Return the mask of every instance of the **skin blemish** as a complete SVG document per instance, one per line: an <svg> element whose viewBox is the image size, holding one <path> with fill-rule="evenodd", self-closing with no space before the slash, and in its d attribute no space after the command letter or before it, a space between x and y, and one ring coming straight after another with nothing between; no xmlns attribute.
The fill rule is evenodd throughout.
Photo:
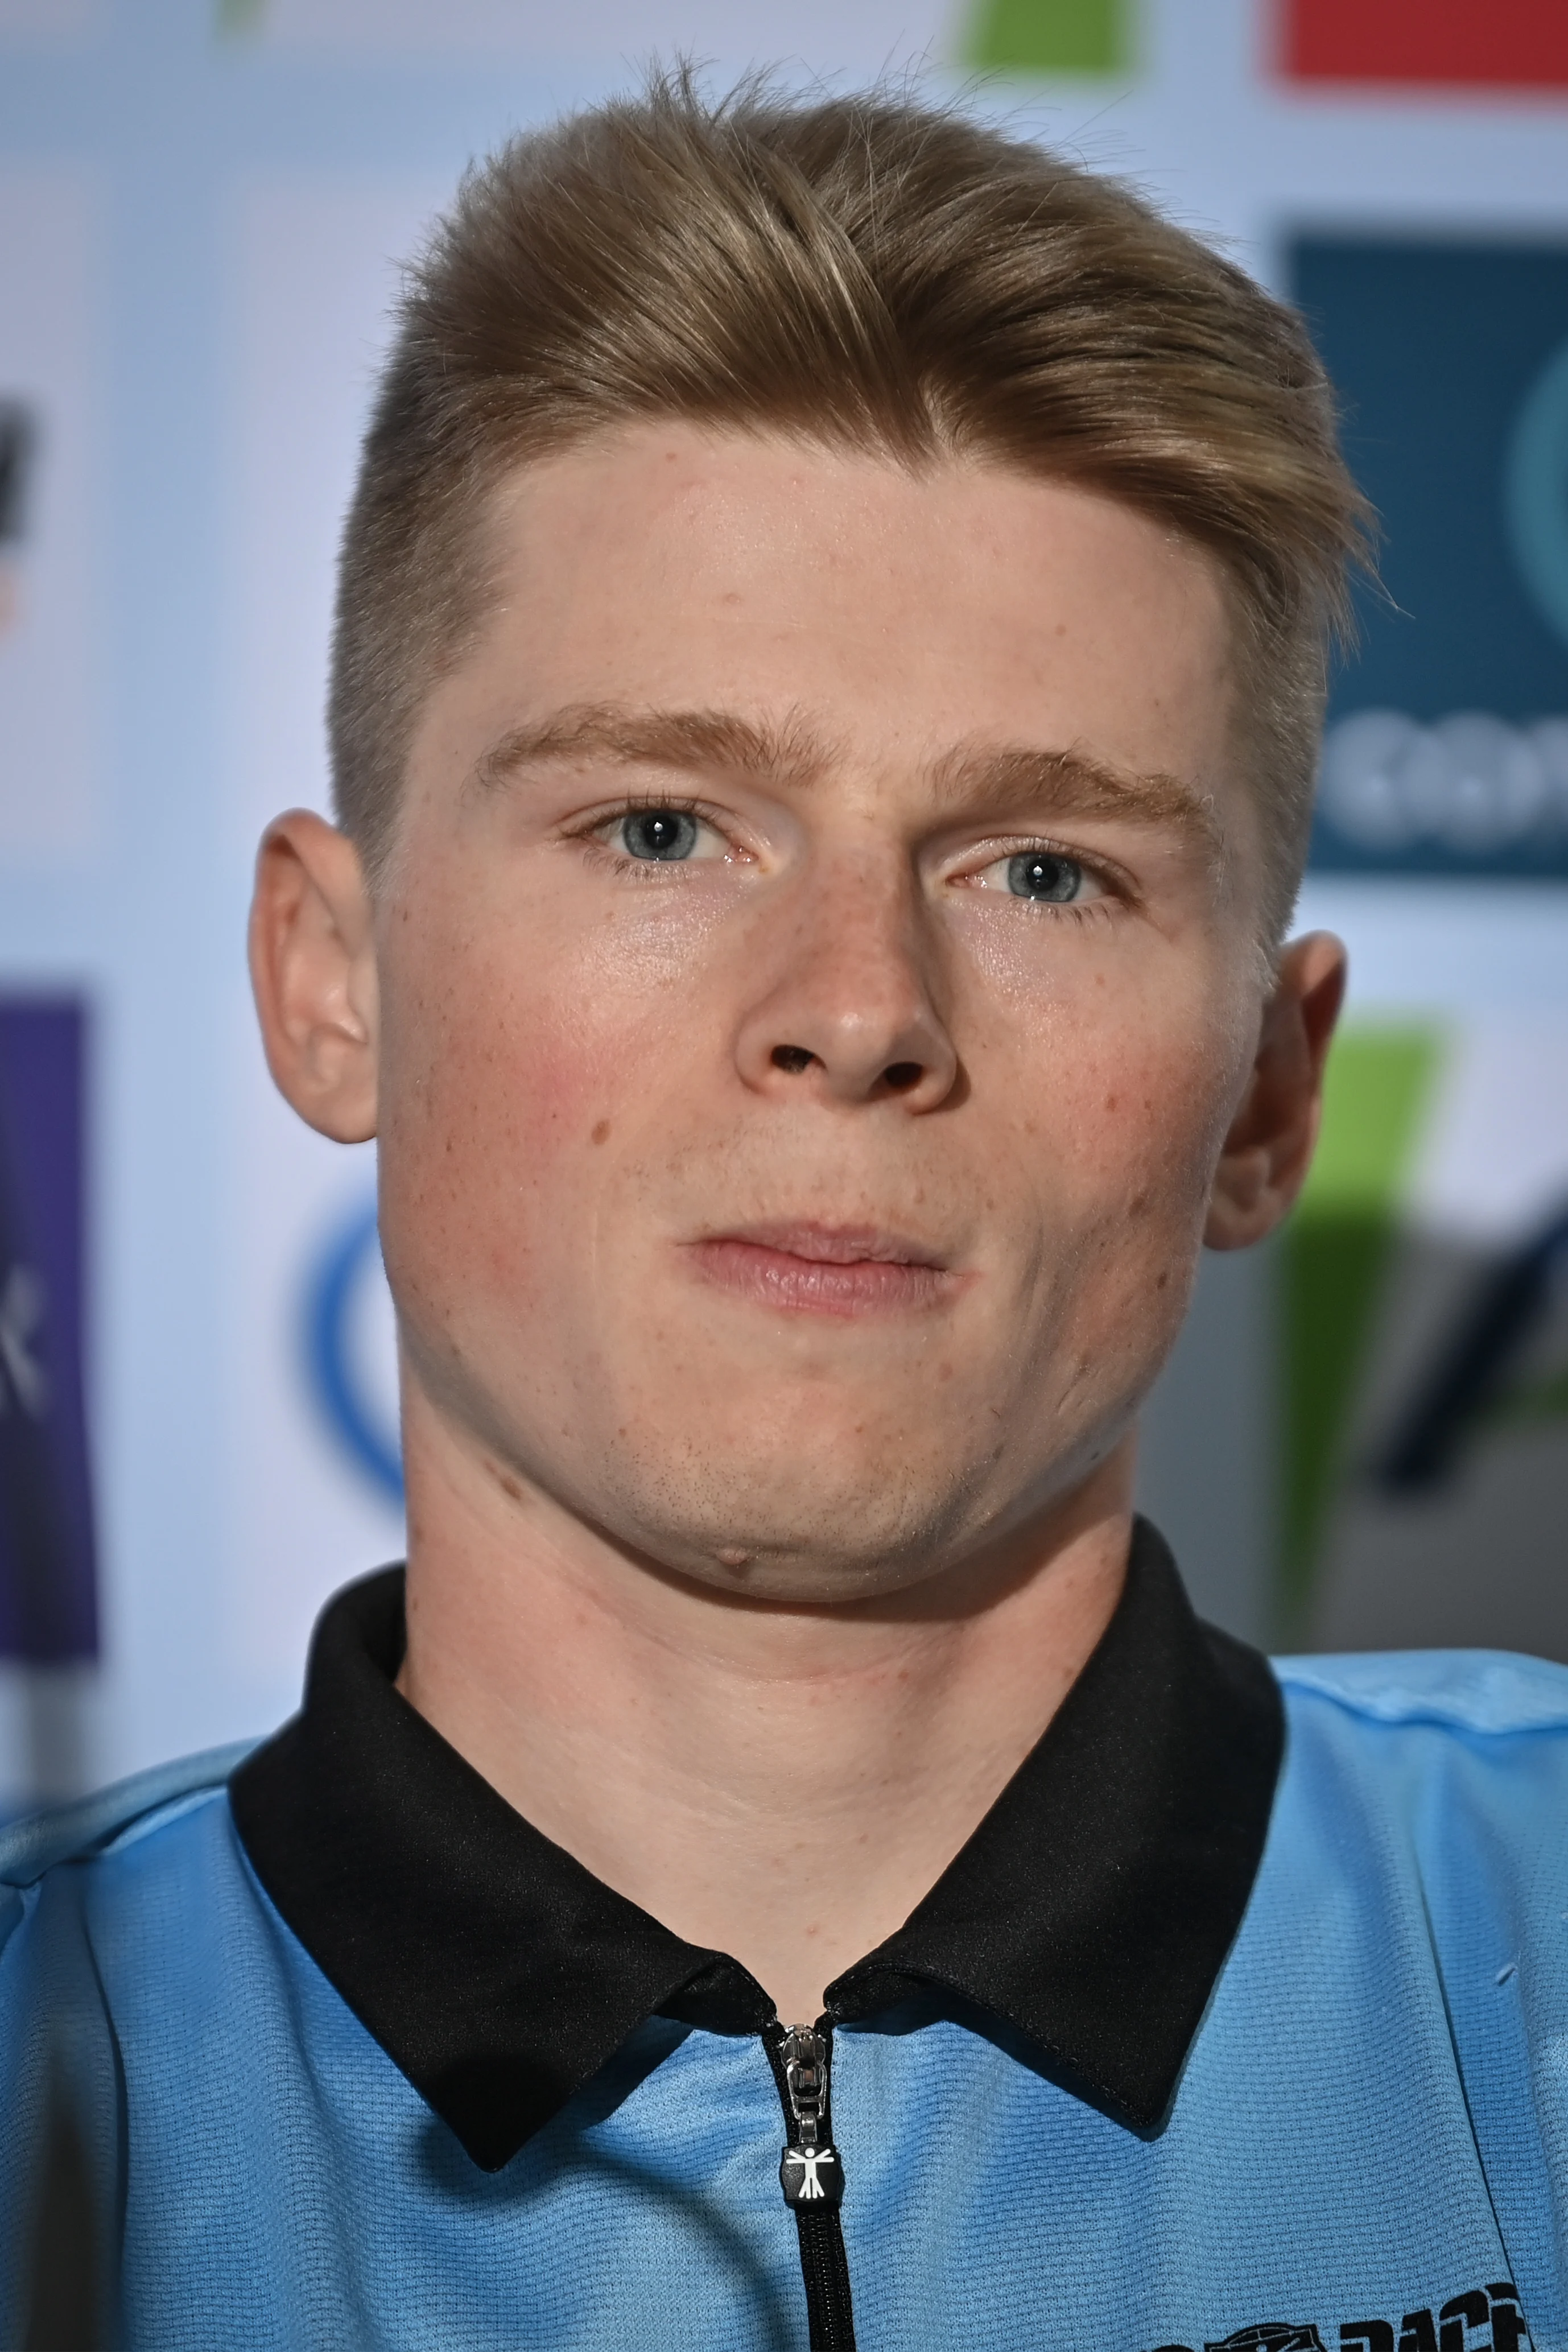
<svg viewBox="0 0 1568 2352"><path fill-rule="evenodd" d="M603 1145L609 1138L611 1131L611 1123L606 1119L599 1119L591 1130L591 1142L596 1146Z"/></svg>
<svg viewBox="0 0 1568 2352"><path fill-rule="evenodd" d="M721 1564L727 1568L739 1569L748 1564L752 1556L746 1549L739 1547L725 1547L719 1549L716 1556Z"/></svg>

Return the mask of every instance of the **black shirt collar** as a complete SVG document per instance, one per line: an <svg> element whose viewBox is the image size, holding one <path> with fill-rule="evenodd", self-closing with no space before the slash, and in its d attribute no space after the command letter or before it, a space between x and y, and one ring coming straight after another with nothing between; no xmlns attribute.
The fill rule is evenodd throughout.
<svg viewBox="0 0 1568 2352"><path fill-rule="evenodd" d="M302 1712L241 1767L230 1783L234 1816L251 1864L282 1916L343 1999L480 2167L496 2170L611 2058L643 2019L660 2011L725 2031L757 2031L773 2013L763 1990L733 1958L688 1944L604 1884L520 1816L393 1688L404 1647L403 1571L392 1569L348 1588L327 1607L314 1638ZM828 1987L826 2010L838 2022L878 2018L914 2002L997 2032L1021 2057L1133 2130L1158 2128L1246 1906L1261 1856L1284 1742L1281 1700L1265 1660L1194 1617L1163 1539L1138 1522L1123 1594L1101 1641L1037 1747L904 1927Z"/></svg>

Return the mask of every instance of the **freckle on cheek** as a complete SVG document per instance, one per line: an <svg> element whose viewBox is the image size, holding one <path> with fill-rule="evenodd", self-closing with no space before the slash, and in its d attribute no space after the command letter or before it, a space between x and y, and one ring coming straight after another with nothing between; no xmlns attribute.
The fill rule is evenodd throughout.
<svg viewBox="0 0 1568 2352"><path fill-rule="evenodd" d="M611 1123L605 1119L600 1119L591 1130L591 1141L595 1146L602 1145L607 1140L611 1132Z"/></svg>

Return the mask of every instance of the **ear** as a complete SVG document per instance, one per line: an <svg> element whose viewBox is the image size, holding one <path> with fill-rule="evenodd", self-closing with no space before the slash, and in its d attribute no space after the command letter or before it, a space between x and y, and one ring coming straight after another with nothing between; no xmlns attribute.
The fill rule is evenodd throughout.
<svg viewBox="0 0 1568 2352"><path fill-rule="evenodd" d="M268 1066L280 1091L308 1124L342 1143L369 1140L376 1129L377 986L371 904L357 851L346 836L311 812L296 809L269 824L259 848L249 929L250 971Z"/></svg>
<svg viewBox="0 0 1568 2352"><path fill-rule="evenodd" d="M1205 1241L1210 1248L1239 1249L1261 1240L1279 1224L1298 1196L1309 1170L1320 1124L1324 1066L1346 986L1347 961L1342 944L1328 933L1312 933L1292 942L1282 956L1273 992L1264 1009L1257 1051L1243 1098L1224 1144L1211 1195Z"/></svg>

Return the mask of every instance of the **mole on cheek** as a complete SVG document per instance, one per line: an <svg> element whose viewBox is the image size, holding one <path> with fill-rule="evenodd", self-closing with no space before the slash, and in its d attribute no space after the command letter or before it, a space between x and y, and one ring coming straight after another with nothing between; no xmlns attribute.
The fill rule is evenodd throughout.
<svg viewBox="0 0 1568 2352"><path fill-rule="evenodd" d="M610 1121L601 1118L591 1130L591 1141L595 1146L603 1145L607 1139L611 1131Z"/></svg>

